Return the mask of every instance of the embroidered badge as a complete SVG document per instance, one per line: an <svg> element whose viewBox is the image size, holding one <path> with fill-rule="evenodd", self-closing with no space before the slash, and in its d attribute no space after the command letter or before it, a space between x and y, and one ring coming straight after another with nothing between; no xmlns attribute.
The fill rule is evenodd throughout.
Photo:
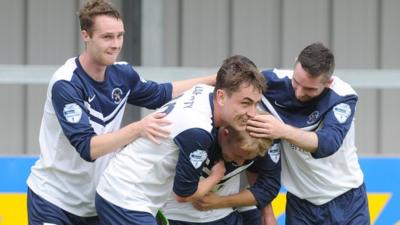
<svg viewBox="0 0 400 225"><path fill-rule="evenodd" d="M207 152L203 150L196 150L189 155L190 161L192 164L196 169L199 168L206 159L207 157Z"/></svg>
<svg viewBox="0 0 400 225"><path fill-rule="evenodd" d="M277 143L273 145L272 146L268 151L268 153L271 159L274 163L277 163L278 162L280 157L280 153L279 144Z"/></svg>
<svg viewBox="0 0 400 225"><path fill-rule="evenodd" d="M317 122L320 116L320 112L319 111L315 111L311 113L308 117L307 124L312 124L316 122L316 120Z"/></svg>
<svg viewBox="0 0 400 225"><path fill-rule="evenodd" d="M348 119L351 114L351 109L349 105L344 103L339 103L341 104L336 105L333 109L334 114L339 123L344 123Z"/></svg>
<svg viewBox="0 0 400 225"><path fill-rule="evenodd" d="M63 109L63 114L67 121L71 123L77 123L80 121L82 114L82 109L75 103L69 103L71 104L66 104Z"/></svg>
<svg viewBox="0 0 400 225"><path fill-rule="evenodd" d="M119 88L115 88L114 90L113 88L112 95L113 96L111 96L115 104L119 104L121 102L123 94L122 90Z"/></svg>

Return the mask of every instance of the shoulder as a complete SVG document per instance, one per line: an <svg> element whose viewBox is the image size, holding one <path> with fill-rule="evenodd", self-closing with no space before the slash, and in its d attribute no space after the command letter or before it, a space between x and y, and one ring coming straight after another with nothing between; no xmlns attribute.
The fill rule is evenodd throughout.
<svg viewBox="0 0 400 225"><path fill-rule="evenodd" d="M51 85L60 80L70 81L73 79L74 73L77 68L77 65L75 61L76 60L76 56L75 58L71 58L67 60L64 64L55 71L50 81L50 85Z"/></svg>
<svg viewBox="0 0 400 225"><path fill-rule="evenodd" d="M124 61L118 61L108 67L115 69L113 70L118 70L122 72L132 73L134 71L132 66L128 63Z"/></svg>
<svg viewBox="0 0 400 225"><path fill-rule="evenodd" d="M210 95L214 89L213 87L205 85L196 85L191 89L187 91L181 96L174 100L163 106L159 111L168 113L166 118L172 122L171 127L171 133L176 135L184 130L194 128L199 128L208 131L212 130L212 111L210 99L211 97Z"/></svg>
<svg viewBox="0 0 400 225"><path fill-rule="evenodd" d="M288 70L280 69L272 68L274 69L270 69L262 70L261 72L266 78L274 80L284 79L286 78L291 79L293 74L293 72L292 70Z"/></svg>
<svg viewBox="0 0 400 225"><path fill-rule="evenodd" d="M357 94L353 88L347 83L336 76L334 76L332 78L333 80L332 84L330 88L331 90L340 96L357 95Z"/></svg>
<svg viewBox="0 0 400 225"><path fill-rule="evenodd" d="M138 73L134 70L133 66L128 63L123 61L118 61L120 62L116 62L108 67L108 73L111 73L111 75L119 77L125 79L127 79L135 81L141 80L141 79Z"/></svg>
<svg viewBox="0 0 400 225"><path fill-rule="evenodd" d="M264 70L261 72L264 76L267 81L267 84L273 84L273 85L281 83L286 83L290 80L291 80L293 75L293 71L291 70L286 70L276 69L276 68L274 69Z"/></svg>

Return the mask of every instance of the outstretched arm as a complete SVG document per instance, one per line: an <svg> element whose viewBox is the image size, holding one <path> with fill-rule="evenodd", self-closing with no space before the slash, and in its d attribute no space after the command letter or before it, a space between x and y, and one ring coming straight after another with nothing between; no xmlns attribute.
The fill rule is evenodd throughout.
<svg viewBox="0 0 400 225"><path fill-rule="evenodd" d="M194 85L199 84L205 84L214 86L215 84L216 75L214 74L212 75L201 77L185 80L180 81L176 81L172 82L173 87L172 98L174 98L178 96L184 92L185 91L189 89Z"/></svg>
<svg viewBox="0 0 400 225"><path fill-rule="evenodd" d="M159 139L168 137L169 131L161 127L170 124L170 122L164 118L165 114L159 112L155 112L145 117L139 121L131 123L117 131L110 133L98 135L92 137L90 143L90 152L92 160L94 160L104 155L114 151L126 145L136 139L140 137L147 138L155 143L159 144L160 143Z"/></svg>

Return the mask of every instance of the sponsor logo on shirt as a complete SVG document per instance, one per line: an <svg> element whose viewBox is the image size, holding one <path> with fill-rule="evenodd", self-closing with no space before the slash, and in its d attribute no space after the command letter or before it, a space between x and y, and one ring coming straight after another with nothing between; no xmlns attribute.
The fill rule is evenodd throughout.
<svg viewBox="0 0 400 225"><path fill-rule="evenodd" d="M277 163L278 162L280 157L280 153L279 144L277 143L273 145L268 151L268 153L271 159L274 163Z"/></svg>
<svg viewBox="0 0 400 225"><path fill-rule="evenodd" d="M349 105L345 103L341 103L337 105L333 108L333 110L334 114L339 123L343 123L346 122L347 118L351 115L351 109Z"/></svg>
<svg viewBox="0 0 400 225"><path fill-rule="evenodd" d="M82 114L82 109L75 103L69 103L71 104L66 104L63 109L63 114L67 121L71 123L77 123L80 121Z"/></svg>
<svg viewBox="0 0 400 225"><path fill-rule="evenodd" d="M111 96L115 104L119 104L123 98L123 93L121 89L119 88L114 88L112 92L112 96Z"/></svg>
<svg viewBox="0 0 400 225"><path fill-rule="evenodd" d="M207 157L207 152L203 150L197 150L191 153L190 152L189 158L192 165L197 169L199 168L206 159Z"/></svg>
<svg viewBox="0 0 400 225"><path fill-rule="evenodd" d="M88 102L91 103L94 99L96 97L95 93L93 96L88 98Z"/></svg>

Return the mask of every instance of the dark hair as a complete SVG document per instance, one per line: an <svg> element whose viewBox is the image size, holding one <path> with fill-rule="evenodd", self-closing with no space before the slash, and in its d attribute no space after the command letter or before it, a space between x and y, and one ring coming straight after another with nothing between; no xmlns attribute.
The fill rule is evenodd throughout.
<svg viewBox="0 0 400 225"><path fill-rule="evenodd" d="M258 70L255 64L251 60L246 57L239 55L234 55L224 60L224 61L217 73L216 82L214 93L219 89L222 89L226 91L229 96L234 92L238 90L242 84L249 86L253 86L255 89L260 91L261 93L265 91L267 87L265 78Z"/></svg>
<svg viewBox="0 0 400 225"><path fill-rule="evenodd" d="M79 11L79 15L80 25L81 30L86 30L89 34L89 36L92 36L93 30L92 30L94 23L94 18L97 16L104 15L116 18L117 19L121 19L121 16L118 10L114 8L110 2L103 0L92 0L87 2L83 5Z"/></svg>
<svg viewBox="0 0 400 225"><path fill-rule="evenodd" d="M295 64L300 63L303 69L307 72L313 77L324 76L323 82L328 81L331 77L333 73L335 65L334 56L330 49L326 47L321 43L313 43L302 50L297 59Z"/></svg>

